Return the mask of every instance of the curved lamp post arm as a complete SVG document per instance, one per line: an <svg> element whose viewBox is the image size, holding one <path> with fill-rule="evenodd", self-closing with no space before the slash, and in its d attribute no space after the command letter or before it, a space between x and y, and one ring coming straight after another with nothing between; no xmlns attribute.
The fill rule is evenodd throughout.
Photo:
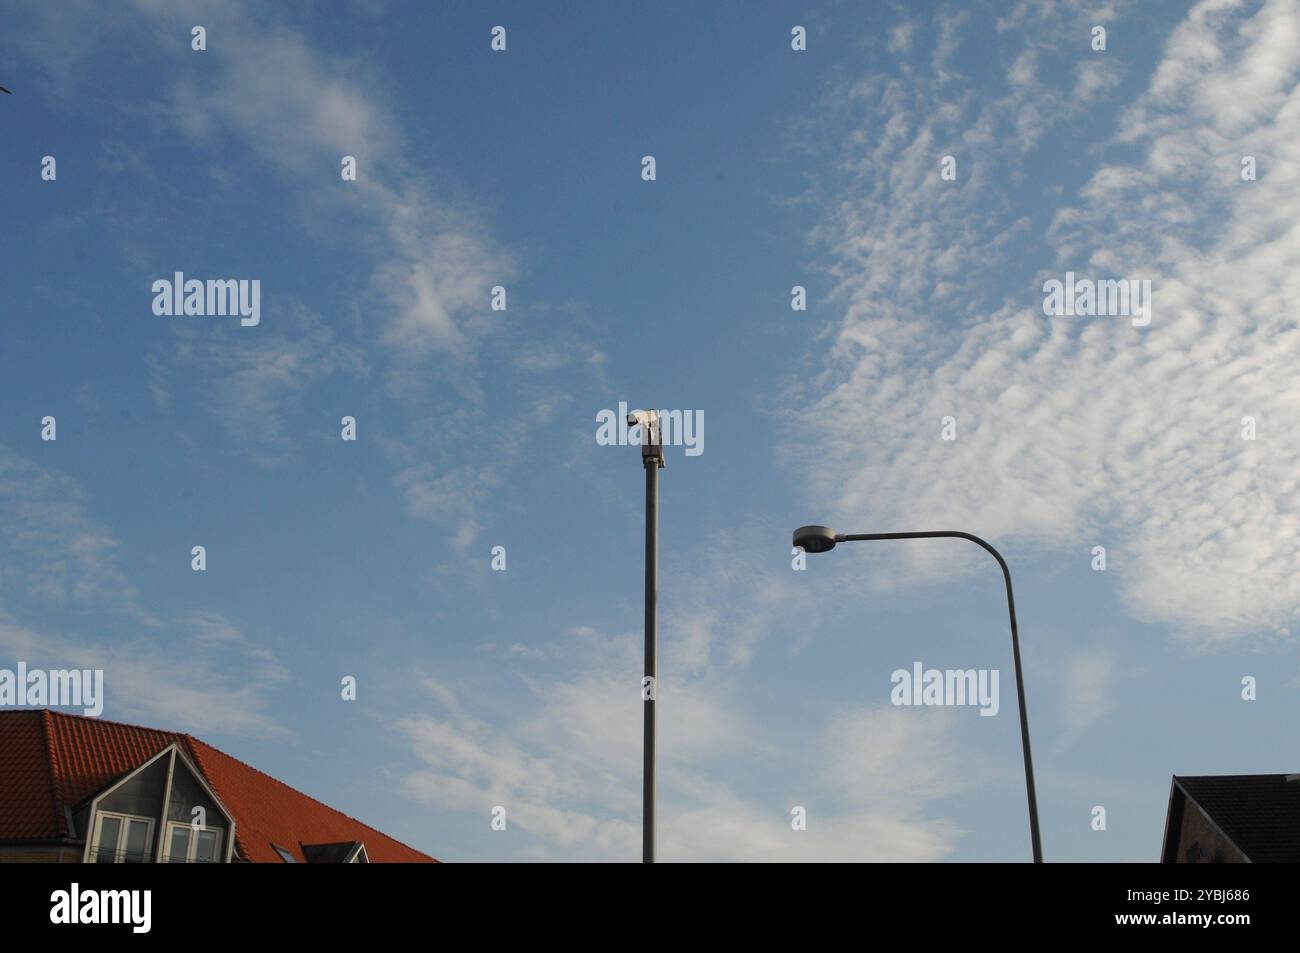
<svg viewBox="0 0 1300 953"><path fill-rule="evenodd" d="M986 541L972 534L958 531L936 531L930 532L855 534L835 534L835 541L860 541L941 538L961 538L975 543L987 551L996 559L1004 575L1010 624L1017 691L1029 813L1033 859L1035 863L1042 863L1041 847L1036 798L1018 634L1011 577L1007 563L998 551Z"/></svg>

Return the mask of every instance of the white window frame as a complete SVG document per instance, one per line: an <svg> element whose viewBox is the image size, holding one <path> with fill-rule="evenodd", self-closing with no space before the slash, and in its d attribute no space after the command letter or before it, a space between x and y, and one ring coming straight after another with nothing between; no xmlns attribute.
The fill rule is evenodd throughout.
<svg viewBox="0 0 1300 953"><path fill-rule="evenodd" d="M213 854L215 863L223 862L225 857L222 851L223 847L222 828L195 825L191 822L169 820L166 825L162 857L165 862L170 862L170 855L172 831L177 828L182 828L190 831L187 850L186 863L194 863L198 840L197 834L201 832L210 832L217 836Z"/></svg>
<svg viewBox="0 0 1300 953"><path fill-rule="evenodd" d="M102 842L102 829L104 818L115 818L122 822L119 828L118 838L112 848L113 854L112 863L122 863L121 856L126 850L118 846L126 837L131 821L142 822L147 825L146 846L140 862L145 863L150 862L152 852L149 848L154 832L155 820L149 817L109 811L96 811L90 855L94 863L99 863L98 855L101 848L105 846Z"/></svg>

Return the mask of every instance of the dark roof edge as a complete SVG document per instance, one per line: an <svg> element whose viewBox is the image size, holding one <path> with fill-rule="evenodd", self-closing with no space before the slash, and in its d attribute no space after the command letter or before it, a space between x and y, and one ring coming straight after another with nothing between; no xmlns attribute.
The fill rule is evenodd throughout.
<svg viewBox="0 0 1300 953"><path fill-rule="evenodd" d="M1177 795L1182 791L1181 787L1177 782L1177 776L1172 776L1171 780L1170 789L1160 855L1162 863L1170 862L1168 858L1169 854L1171 833L1174 818L1173 814ZM1185 801L1185 794L1183 794L1183 802L1179 802L1179 827L1181 827L1181 821L1183 812L1182 808Z"/></svg>

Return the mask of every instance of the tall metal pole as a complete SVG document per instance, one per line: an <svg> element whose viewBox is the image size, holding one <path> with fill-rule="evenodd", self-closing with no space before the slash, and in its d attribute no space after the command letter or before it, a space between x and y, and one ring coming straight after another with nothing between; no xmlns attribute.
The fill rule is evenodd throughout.
<svg viewBox="0 0 1300 953"><path fill-rule="evenodd" d="M836 534L836 539L844 541L903 540L933 538L959 538L971 541L982 547L996 559L1004 576L1009 615L1020 722L1033 859L1034 863L1042 863L1042 855L1035 787L1017 626L1011 577L1008 566L1001 555L991 544L972 534L956 531L858 534Z"/></svg>
<svg viewBox="0 0 1300 953"><path fill-rule="evenodd" d="M646 494L645 589L645 665L643 687L643 863L655 862L655 832L654 828L656 793L655 783L657 716L656 712L658 547L657 542L658 508L658 475L659 465L654 458L645 456Z"/></svg>
<svg viewBox="0 0 1300 953"><path fill-rule="evenodd" d="M629 415L629 424L640 423L642 428L642 458L646 476L646 505L644 627L645 636L644 673L642 684L643 714L643 863L655 863L656 738L657 732L657 600L658 576L658 471L665 466L659 416L655 410Z"/></svg>

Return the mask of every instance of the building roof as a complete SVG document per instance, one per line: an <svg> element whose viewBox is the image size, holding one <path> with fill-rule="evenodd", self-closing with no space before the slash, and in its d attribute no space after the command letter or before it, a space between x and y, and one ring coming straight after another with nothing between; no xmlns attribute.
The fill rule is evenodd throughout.
<svg viewBox="0 0 1300 953"><path fill-rule="evenodd" d="M1173 776L1174 786L1195 802L1224 835L1252 862L1300 862L1300 781L1293 775L1272 774L1265 775Z"/></svg>
<svg viewBox="0 0 1300 953"><path fill-rule="evenodd" d="M307 862L302 846L363 842L370 862L437 862L432 858L316 800L189 735L40 709L0 710L0 716L0 840L41 841L73 838L69 825L70 810L175 742L194 764L236 821L236 851L243 860L282 863L272 844L285 848L300 862Z"/></svg>

